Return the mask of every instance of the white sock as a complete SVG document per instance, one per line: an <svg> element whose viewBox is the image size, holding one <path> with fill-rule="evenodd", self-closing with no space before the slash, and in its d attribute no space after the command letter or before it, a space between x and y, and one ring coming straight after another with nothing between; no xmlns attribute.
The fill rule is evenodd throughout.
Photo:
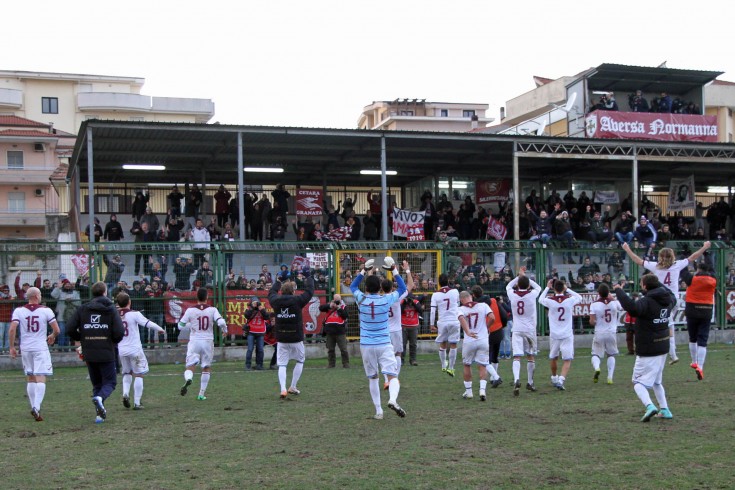
<svg viewBox="0 0 735 490"><path fill-rule="evenodd" d="M397 367L397 377L400 373L402 365L402 361L400 355L397 355L396 357L395 355ZM386 374L386 382L388 381L387 376Z"/></svg>
<svg viewBox="0 0 735 490"><path fill-rule="evenodd" d="M279 366L278 371L278 376L281 389L281 391L286 391L287 370L286 366Z"/></svg>
<svg viewBox="0 0 735 490"><path fill-rule="evenodd" d="M565 377L561 375L559 375L558 378L557 377L559 383L562 384L565 382Z"/></svg>
<svg viewBox="0 0 735 490"><path fill-rule="evenodd" d="M291 386L292 388L296 388L303 371L303 363L301 362L297 362L295 366L293 371L292 378Z"/></svg>
<svg viewBox="0 0 735 490"><path fill-rule="evenodd" d="M652 404L652 400L648 391L643 385L639 383L634 383L634 390L636 394L639 398L643 405L647 407L647 406Z"/></svg>
<svg viewBox="0 0 735 490"><path fill-rule="evenodd" d="M482 380L481 378L480 383L480 390L485 392L487 384L487 380Z"/></svg>
<svg viewBox="0 0 735 490"><path fill-rule="evenodd" d="M380 393L379 378L369 378L369 389L372 400L374 405L376 409L376 413L382 413Z"/></svg>
<svg viewBox="0 0 735 490"><path fill-rule="evenodd" d="M491 365L495 370L497 373L498 369L499 364L497 363L492 363ZM499 377L499 374L498 375Z"/></svg>
<svg viewBox="0 0 735 490"><path fill-rule="evenodd" d="M532 384L533 386L534 382L533 380L535 368L535 361L528 361L527 365L528 383Z"/></svg>
<svg viewBox="0 0 735 490"><path fill-rule="evenodd" d="M594 371L599 371L600 369L600 359L598 356L594 355L591 358L592 366ZM608 360L610 359L608 356Z"/></svg>
<svg viewBox="0 0 735 490"><path fill-rule="evenodd" d="M706 356L707 352L707 347L705 346L698 346L697 349L697 363L699 367L699 368L703 370Z"/></svg>
<svg viewBox="0 0 735 490"><path fill-rule="evenodd" d="M607 378L611 380L613 379L616 364L616 360L614 356L609 356L607 359Z"/></svg>
<svg viewBox="0 0 735 490"><path fill-rule="evenodd" d="M37 407L34 406L35 401L36 385L38 383L32 382L28 382L27 385L27 391L28 399L32 409Z"/></svg>
<svg viewBox="0 0 735 490"><path fill-rule="evenodd" d="M193 380L193 378L194 374L192 370L187 370L189 369L185 370L184 375L185 380L188 381Z"/></svg>
<svg viewBox="0 0 735 490"><path fill-rule="evenodd" d="M520 369L521 365L520 360L514 359L512 363L512 370L514 378L514 382L518 381L520 377Z"/></svg>
<svg viewBox="0 0 735 490"><path fill-rule="evenodd" d="M472 394L472 381L464 381L465 390L467 394Z"/></svg>
<svg viewBox="0 0 735 490"><path fill-rule="evenodd" d="M499 376L497 372L494 368L492 364L491 364L486 367L486 368L491 380L495 380L499 378Z"/></svg>
<svg viewBox="0 0 735 490"><path fill-rule="evenodd" d="M35 392L35 407L40 411L41 407L45 394L46 388L46 384L41 382L37 382Z"/></svg>
<svg viewBox="0 0 735 490"><path fill-rule="evenodd" d="M132 380L133 376L130 374L125 374L122 379L123 391L123 396L129 396L130 390L130 388L132 384Z"/></svg>
<svg viewBox="0 0 735 490"><path fill-rule="evenodd" d="M449 355L449 369L453 370L456 362L457 354L457 349L455 348L450 348Z"/></svg>
<svg viewBox="0 0 735 490"><path fill-rule="evenodd" d="M555 375L551 375L551 380L552 384L554 384L558 383L558 376Z"/></svg>
<svg viewBox="0 0 735 490"><path fill-rule="evenodd" d="M135 377L134 384L134 405L140 405L141 400L144 388L144 383L142 377Z"/></svg>
<svg viewBox="0 0 735 490"><path fill-rule="evenodd" d="M695 342L690 342L688 343L691 359L692 359L691 363L697 363L697 356L698 358L697 351L697 343Z"/></svg>
<svg viewBox="0 0 735 490"><path fill-rule="evenodd" d="M389 402L396 402L400 389L400 383L398 378L394 378L389 381Z"/></svg>
<svg viewBox="0 0 735 490"><path fill-rule="evenodd" d="M677 358L676 349L675 337L673 333L672 333L670 337L669 343L670 343L669 355L671 359L673 359Z"/></svg>
<svg viewBox="0 0 735 490"><path fill-rule="evenodd" d="M657 400L660 408L668 408L665 392L663 385L654 383L653 388L654 393Z"/></svg>
<svg viewBox="0 0 735 490"><path fill-rule="evenodd" d="M200 385L200 390L199 394L200 396L204 396L210 379L210 372L202 372L201 376Z"/></svg>
<svg viewBox="0 0 735 490"><path fill-rule="evenodd" d="M446 360L447 356L446 350L440 348L439 351L439 356L442 370L443 368L444 370L447 366Z"/></svg>

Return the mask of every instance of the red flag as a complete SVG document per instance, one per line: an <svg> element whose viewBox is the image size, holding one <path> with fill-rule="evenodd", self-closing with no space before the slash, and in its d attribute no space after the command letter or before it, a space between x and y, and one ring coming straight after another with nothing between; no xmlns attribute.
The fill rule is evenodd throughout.
<svg viewBox="0 0 735 490"><path fill-rule="evenodd" d="M490 216L488 220L487 233L488 239L493 238L497 240L504 240L507 234L507 228L501 221L495 220L493 216Z"/></svg>

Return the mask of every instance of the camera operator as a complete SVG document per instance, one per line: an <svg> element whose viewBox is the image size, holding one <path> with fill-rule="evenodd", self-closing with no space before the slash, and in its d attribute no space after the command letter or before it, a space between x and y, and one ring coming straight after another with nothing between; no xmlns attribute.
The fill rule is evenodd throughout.
<svg viewBox="0 0 735 490"><path fill-rule="evenodd" d="M253 348L255 348L256 354L256 363L255 370L263 370L264 348L264 336L266 332L267 324L269 316L265 306L259 301L258 297L253 296L246 310L245 315L247 322L246 332L247 332L247 347L245 368L250 371L251 367Z"/></svg>
<svg viewBox="0 0 735 490"><path fill-rule="evenodd" d="M636 90L636 92L629 95L629 106L632 112L650 112L648 101L643 97L641 90Z"/></svg>
<svg viewBox="0 0 735 490"><path fill-rule="evenodd" d="M341 298L341 294L335 294L331 302L324 305L320 305L319 310L323 312L327 312L327 316L324 321L323 332L326 338L326 345L328 352L328 368L334 368L336 364L336 353L335 346L338 345L340 350L343 368L349 368L349 355L347 350L346 325L348 316L345 305Z"/></svg>

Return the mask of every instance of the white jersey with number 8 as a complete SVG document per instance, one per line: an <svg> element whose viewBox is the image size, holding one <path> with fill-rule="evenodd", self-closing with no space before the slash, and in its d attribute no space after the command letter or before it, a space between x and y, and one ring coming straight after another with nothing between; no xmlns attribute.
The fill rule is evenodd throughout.
<svg viewBox="0 0 735 490"><path fill-rule="evenodd" d="M517 285L519 277L515 277L506 287L506 292L511 304L511 309L513 324L513 332L536 333L537 319L537 299L542 290L540 286L534 281L529 279L531 289L525 290L516 290L513 288Z"/></svg>

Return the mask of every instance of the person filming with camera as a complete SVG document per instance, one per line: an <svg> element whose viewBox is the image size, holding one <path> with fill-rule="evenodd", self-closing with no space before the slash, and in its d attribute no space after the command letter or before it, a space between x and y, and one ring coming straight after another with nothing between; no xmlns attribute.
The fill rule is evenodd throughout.
<svg viewBox="0 0 735 490"><path fill-rule="evenodd" d="M345 305L341 298L341 294L335 294L331 302L324 305L320 305L319 310L328 314L324 321L323 332L326 339L326 345L328 353L328 368L334 368L336 364L336 346L339 346L343 368L349 368L349 357L347 340L346 335L346 327L348 315Z"/></svg>
<svg viewBox="0 0 735 490"><path fill-rule="evenodd" d="M263 370L264 348L264 338L266 331L269 315L265 306L259 301L258 297L253 296L246 310L245 315L247 322L247 348L245 366L246 370L251 370L252 362L252 355L254 348L256 353L256 363L255 370Z"/></svg>

